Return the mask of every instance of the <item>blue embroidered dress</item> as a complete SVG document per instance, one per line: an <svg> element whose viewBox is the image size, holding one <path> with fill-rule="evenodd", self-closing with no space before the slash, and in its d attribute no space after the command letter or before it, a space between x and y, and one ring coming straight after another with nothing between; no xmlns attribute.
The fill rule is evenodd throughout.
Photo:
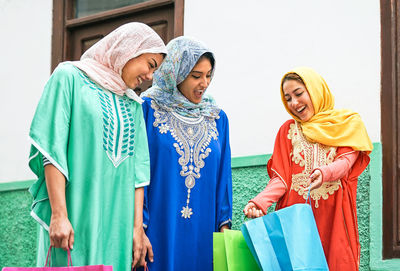
<svg viewBox="0 0 400 271"><path fill-rule="evenodd" d="M45 88L31 125L30 136L32 141L30 161L29 165L38 178L30 189L34 199L31 215L40 223L38 243L38 266L44 266L47 252L50 244L48 231L51 217L51 210L45 180L42 156L47 157L53 165L63 173L66 179L66 200L68 216L74 230L74 247L71 253L74 266L103 264L112 265L114 271L131 271L134 215L134 198L135 188L148 185L150 176L148 146L142 108L140 104L124 96L119 96L97 85L82 72L71 64L60 64L52 74ZM67 266L66 252L61 249L55 249L52 253L52 266Z"/></svg>
<svg viewBox="0 0 400 271"><path fill-rule="evenodd" d="M190 102L176 87L184 81L203 54L208 53L212 54L202 42L186 37L178 37L169 42L167 46L168 53L162 65L154 74L152 88L143 93L144 100L143 109L149 143L151 174L151 185L145 189L144 208L143 217L147 235L152 245L154 254L154 262L148 264L149 270L165 271L212 270L213 246L213 232L218 232L221 226L231 224L232 212L232 184L228 118L210 96L203 95L201 102L197 104ZM211 78L215 72L212 64Z"/></svg>
<svg viewBox="0 0 400 271"><path fill-rule="evenodd" d="M143 110L146 123L150 154L151 176L151 185L145 188L145 200L144 223L147 227L146 233L152 244L154 255L154 263L149 263L149 270L212 270L212 233L218 231L221 226L230 223L232 214L231 159L228 120L226 114L221 110L217 119L208 117L190 118L184 117L174 112L161 109L154 100L144 97Z"/></svg>

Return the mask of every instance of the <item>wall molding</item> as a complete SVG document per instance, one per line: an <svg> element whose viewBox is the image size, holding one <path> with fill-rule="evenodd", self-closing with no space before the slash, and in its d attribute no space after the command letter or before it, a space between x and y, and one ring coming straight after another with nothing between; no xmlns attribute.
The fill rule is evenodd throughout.
<svg viewBox="0 0 400 271"><path fill-rule="evenodd" d="M35 181L36 180L26 180L24 181L17 181L4 183L0 183L0 192L12 191L17 190L24 190L29 188Z"/></svg>

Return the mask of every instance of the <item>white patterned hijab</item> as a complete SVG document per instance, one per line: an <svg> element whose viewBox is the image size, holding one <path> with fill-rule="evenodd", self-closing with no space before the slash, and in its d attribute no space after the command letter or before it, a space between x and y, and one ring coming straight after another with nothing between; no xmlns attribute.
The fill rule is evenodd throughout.
<svg viewBox="0 0 400 271"><path fill-rule="evenodd" d="M145 53L167 53L164 42L152 28L142 23L132 22L123 25L114 30L91 47L81 56L80 61L74 61L70 63L82 70L92 79L106 89L122 96L125 94L136 101L142 104L143 100L137 96L133 90L129 89L121 77L123 68L129 60Z"/></svg>
<svg viewBox="0 0 400 271"><path fill-rule="evenodd" d="M141 97L150 97L162 108L169 111L173 111L183 116L195 118L205 116L215 118L219 115L220 110L211 96L204 94L201 102L197 104L191 102L178 90L177 86L184 81L203 54L208 53L213 53L202 43L192 38L182 36L171 40L167 45L167 56L158 70L154 73L153 80L153 87L142 93ZM215 69L215 63L210 77L213 77Z"/></svg>

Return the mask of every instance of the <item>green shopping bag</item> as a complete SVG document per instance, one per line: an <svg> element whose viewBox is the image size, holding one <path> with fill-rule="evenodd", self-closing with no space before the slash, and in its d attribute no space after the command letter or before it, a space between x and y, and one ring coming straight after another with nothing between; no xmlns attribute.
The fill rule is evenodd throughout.
<svg viewBox="0 0 400 271"><path fill-rule="evenodd" d="M213 246L214 262L214 271L253 271L260 270L252 254L247 246L246 242L241 231L233 230L226 230L222 233L214 233L213 238L214 242Z"/></svg>
<svg viewBox="0 0 400 271"><path fill-rule="evenodd" d="M228 270L226 256L225 244L224 237L224 233L222 232L214 232L213 235L213 270L220 271L226 271Z"/></svg>

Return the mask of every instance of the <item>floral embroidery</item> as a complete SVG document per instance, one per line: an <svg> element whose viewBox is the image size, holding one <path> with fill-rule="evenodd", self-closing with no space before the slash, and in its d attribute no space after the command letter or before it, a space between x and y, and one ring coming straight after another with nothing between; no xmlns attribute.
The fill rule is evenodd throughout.
<svg viewBox="0 0 400 271"><path fill-rule="evenodd" d="M290 125L288 136L292 143L293 148L291 153L292 161L300 166L304 168L303 172L292 175L292 182L291 189L295 191L306 200L308 194L304 192L304 188L307 188L306 184L309 177L314 168L315 168L332 163L336 155L336 147L331 147L316 143L311 143L306 140L297 122ZM311 198L315 201L315 208L319 208L319 201L321 198L325 200L342 186L340 179L332 182L324 182L321 187L313 190L310 194Z"/></svg>
<svg viewBox="0 0 400 271"><path fill-rule="evenodd" d="M191 190L195 185L196 179L199 179L201 175L200 171L205 165L204 159L207 158L211 151L208 147L212 139L217 140L218 136L215 119L213 118L202 116L198 118L189 118L181 116L172 111L168 111L161 109L152 99L151 106L154 110L154 114L155 120L153 124L154 127L158 127L161 134L165 134L168 130L176 142L173 145L176 151L180 156L178 162L181 166L180 176L185 177L185 186L188 188L186 204L181 211L182 215L185 219L194 214L192 208L189 208Z"/></svg>
<svg viewBox="0 0 400 271"><path fill-rule="evenodd" d="M120 96L106 90L104 90L99 87L87 77L81 73L79 73L80 75L90 88L97 91L97 92L102 110L103 126L103 148L109 158L115 167L117 167L126 159L134 154L134 140L135 134L134 121L134 117L131 110L131 106L134 102L134 101L125 96Z"/></svg>

